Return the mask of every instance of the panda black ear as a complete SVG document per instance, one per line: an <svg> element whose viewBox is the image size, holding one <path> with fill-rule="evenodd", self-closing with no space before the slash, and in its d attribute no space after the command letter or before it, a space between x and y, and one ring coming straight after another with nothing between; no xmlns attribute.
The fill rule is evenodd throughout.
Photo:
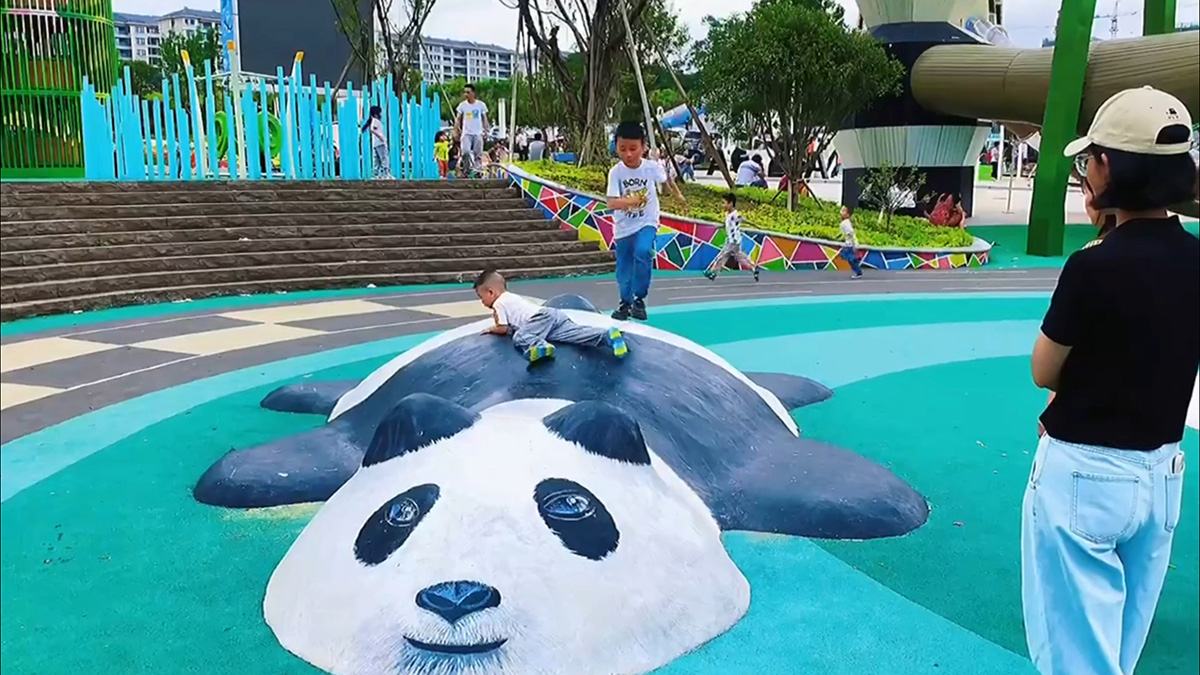
<svg viewBox="0 0 1200 675"><path fill-rule="evenodd" d="M459 405L442 398L422 393L407 395L398 402L378 426L363 459L362 466L367 467L416 451L437 441L453 436L470 427L479 419L478 415Z"/></svg>
<svg viewBox="0 0 1200 675"><path fill-rule="evenodd" d="M640 465L650 465L649 453L639 425L630 415L615 406L597 401L584 401L567 406L544 418L543 422L547 429L564 439L577 444L590 453L618 461Z"/></svg>

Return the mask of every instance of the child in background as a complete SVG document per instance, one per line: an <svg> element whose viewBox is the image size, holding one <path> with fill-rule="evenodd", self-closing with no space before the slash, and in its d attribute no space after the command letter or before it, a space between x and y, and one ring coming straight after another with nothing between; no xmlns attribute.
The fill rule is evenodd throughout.
<svg viewBox="0 0 1200 675"><path fill-rule="evenodd" d="M647 143L645 130L639 122L626 121L619 124L615 131L616 151L621 161L609 170L607 192L607 206L613 213L616 272L621 302L611 316L615 319L647 319L645 300L649 290L653 266L654 240L659 224L658 186L665 182L678 200L687 205L675 182L669 181L662 163L646 156Z"/></svg>
<svg viewBox="0 0 1200 675"><path fill-rule="evenodd" d="M447 171L448 169L447 178L453 178L456 176L457 166L460 156L461 150L457 144L451 144L448 156Z"/></svg>
<svg viewBox="0 0 1200 675"><path fill-rule="evenodd" d="M850 207L843 206L841 210L841 222L840 227L844 242L844 246L838 254L850 265L852 272L852 280L862 277L862 270L857 254L858 242L851 218L853 212Z"/></svg>
<svg viewBox="0 0 1200 675"><path fill-rule="evenodd" d="M498 335L511 335L514 345L531 363L554 356L554 342L594 347L608 345L616 357L623 358L629 352L621 330L615 327L607 329L576 324L561 310L536 305L527 299L507 290L505 278L496 270L486 270L474 281L474 288L483 305L493 311L494 324L486 333Z"/></svg>
<svg viewBox="0 0 1200 675"><path fill-rule="evenodd" d="M376 105L370 107L367 122L363 125L362 131L371 133L373 156L373 173L375 178L390 178L389 156L386 136L382 122L382 108Z"/></svg>
<svg viewBox="0 0 1200 675"><path fill-rule="evenodd" d="M731 256L737 260L739 267L745 266L752 269L755 282L759 281L760 273L760 267L752 262L742 249L741 245L742 239L741 225L744 221L736 209L737 198L735 193L729 193L724 196L726 242L720 252L708 269L703 274L711 280L715 280Z"/></svg>
<svg viewBox="0 0 1200 675"><path fill-rule="evenodd" d="M435 158L437 162L440 178L446 179L449 171L449 162L450 144L446 137L445 132L438 132L435 137L434 150Z"/></svg>

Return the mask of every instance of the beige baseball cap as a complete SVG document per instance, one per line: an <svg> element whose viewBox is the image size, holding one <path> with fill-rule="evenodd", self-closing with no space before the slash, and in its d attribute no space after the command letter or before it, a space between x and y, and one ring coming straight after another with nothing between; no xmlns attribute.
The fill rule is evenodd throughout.
<svg viewBox="0 0 1200 675"><path fill-rule="evenodd" d="M1190 140L1178 143L1163 144L1156 142L1163 127L1183 125L1192 129L1192 119L1184 104L1174 96L1148 86L1140 88L1126 89L1115 94L1105 101L1096 112L1087 135L1068 144L1063 152L1065 156L1076 156L1092 145L1138 154L1151 155L1172 155L1188 153L1191 147Z"/></svg>

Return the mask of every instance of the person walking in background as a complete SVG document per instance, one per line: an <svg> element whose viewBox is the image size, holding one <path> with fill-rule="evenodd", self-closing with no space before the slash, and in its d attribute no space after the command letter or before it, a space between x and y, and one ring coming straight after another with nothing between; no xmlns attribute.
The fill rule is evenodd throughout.
<svg viewBox="0 0 1200 675"><path fill-rule="evenodd" d="M610 169L606 194L608 208L612 210L616 272L621 303L611 316L615 319L647 319L645 299L649 292L653 267L654 241L659 225L659 209L658 186L665 183L686 209L686 203L677 186L668 180L666 171L661 162L654 158L645 158L647 148L646 131L639 122L628 121L619 123L615 131L616 151L621 161Z"/></svg>
<svg viewBox="0 0 1200 675"><path fill-rule="evenodd" d="M1033 382L1055 394L1041 417L1043 430L1024 495L1021 526L1022 594L1025 629L1030 657L1042 675L1132 675L1142 653L1169 565L1174 533L1179 522L1185 462L1180 446L1200 356L1200 244L1165 207L1195 197L1195 166L1188 154L1192 121L1184 104L1171 95L1148 87L1117 92L1099 107L1086 136L1068 145L1097 218L1111 209L1116 224L1102 239L1072 254L1063 267L1031 356Z"/></svg>
<svg viewBox="0 0 1200 675"><path fill-rule="evenodd" d="M484 129L488 128L488 106L482 101L477 99L474 85L468 83L464 88L465 100L461 101L456 109L455 130L460 139L461 152L460 161L460 169L468 178L471 172L480 170L482 166L482 158L484 151Z"/></svg>
<svg viewBox="0 0 1200 675"><path fill-rule="evenodd" d="M731 257L736 259L740 267L746 267L752 269L755 282L759 281L760 275L760 267L751 261L742 249L742 234L741 227L744 222L736 208L737 200L736 193L727 193L722 200L725 212L725 224L726 240L721 250L704 274L709 280L715 280Z"/></svg>
<svg viewBox="0 0 1200 675"><path fill-rule="evenodd" d="M446 179L449 171L450 149L450 144L447 139L445 132L438 132L435 137L434 149L435 159L438 165L440 179Z"/></svg>
<svg viewBox="0 0 1200 675"><path fill-rule="evenodd" d="M378 178L390 178L389 156L387 139L382 121L382 108L377 105L370 108L368 118L362 128L362 132L369 132L371 137L373 165L373 177Z"/></svg>
<svg viewBox="0 0 1200 675"><path fill-rule="evenodd" d="M852 220L853 208L844 205L841 210L841 218L840 229L843 239L843 247L839 253L840 257L850 265L852 273L851 278L856 279L862 277L862 270L857 253L859 245Z"/></svg>
<svg viewBox="0 0 1200 675"><path fill-rule="evenodd" d="M529 161L543 161L546 157L546 145L542 133L538 132L534 136L534 140L529 144L528 153Z"/></svg>

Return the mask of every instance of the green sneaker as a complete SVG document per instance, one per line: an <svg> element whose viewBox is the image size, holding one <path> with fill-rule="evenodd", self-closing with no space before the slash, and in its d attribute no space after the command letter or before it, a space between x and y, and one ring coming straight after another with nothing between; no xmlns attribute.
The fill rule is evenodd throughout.
<svg viewBox="0 0 1200 675"><path fill-rule="evenodd" d="M547 343L535 346L526 350L525 354L531 364L543 359L553 358L554 354L554 345Z"/></svg>
<svg viewBox="0 0 1200 675"><path fill-rule="evenodd" d="M628 349L627 344L621 331L617 327L609 328L608 337L614 355L619 358L625 357L628 353Z"/></svg>

